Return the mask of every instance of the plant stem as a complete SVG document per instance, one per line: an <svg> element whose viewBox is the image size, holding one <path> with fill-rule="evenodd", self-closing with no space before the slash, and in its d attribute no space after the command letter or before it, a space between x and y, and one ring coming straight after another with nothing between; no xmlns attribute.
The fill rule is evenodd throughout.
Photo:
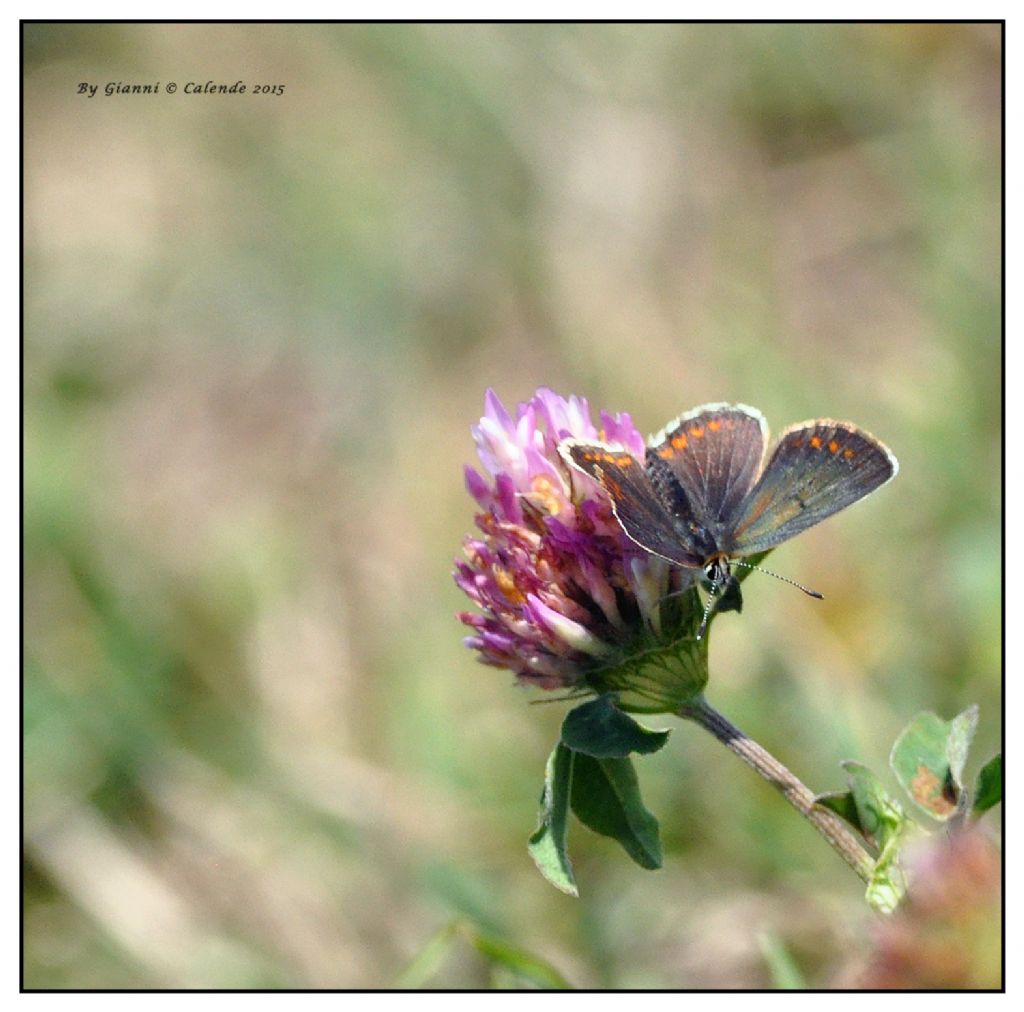
<svg viewBox="0 0 1024 1012"><path fill-rule="evenodd" d="M761 746L733 725L701 697L697 697L677 711L679 716L693 721L708 731L781 792L789 802L828 842L865 883L870 882L874 866L874 861L859 840L838 815L826 808L816 805L815 796L798 778Z"/></svg>

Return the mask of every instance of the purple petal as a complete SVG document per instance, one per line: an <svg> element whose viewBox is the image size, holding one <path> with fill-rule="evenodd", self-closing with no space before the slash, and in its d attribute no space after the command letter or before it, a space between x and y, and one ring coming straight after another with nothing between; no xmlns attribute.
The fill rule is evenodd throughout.
<svg viewBox="0 0 1024 1012"><path fill-rule="evenodd" d="M635 427L629 414L625 412L613 415L602 410L600 414L602 427L607 442L620 445L638 459L643 460L645 454L646 446L644 437Z"/></svg>
<svg viewBox="0 0 1024 1012"><path fill-rule="evenodd" d="M515 424L493 388L488 388L485 393L485 416L493 420L503 429L510 434L514 432Z"/></svg>
<svg viewBox="0 0 1024 1012"><path fill-rule="evenodd" d="M560 641L572 649L595 656L605 656L611 648L582 625L545 604L540 598L534 595L529 595L528 600L529 609L535 621Z"/></svg>
<svg viewBox="0 0 1024 1012"><path fill-rule="evenodd" d="M514 523L522 523L523 517L522 510L517 497L515 484L507 474L498 474L496 478L496 486L497 502L500 508L500 516L502 520Z"/></svg>
<svg viewBox="0 0 1024 1012"><path fill-rule="evenodd" d="M465 485L469 492L482 508L486 509L490 508L494 501L493 493L489 485L483 477L471 465L464 465L464 472Z"/></svg>

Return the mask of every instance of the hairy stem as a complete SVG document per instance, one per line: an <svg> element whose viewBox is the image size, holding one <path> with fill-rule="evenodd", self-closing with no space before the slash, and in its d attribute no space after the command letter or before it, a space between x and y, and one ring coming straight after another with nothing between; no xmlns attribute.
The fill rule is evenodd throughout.
<svg viewBox="0 0 1024 1012"><path fill-rule="evenodd" d="M694 721L708 731L781 792L789 802L828 842L865 883L871 880L875 863L862 844L841 818L830 810L815 804L815 795L790 771L761 746L746 735L715 710L700 696L681 707L678 716Z"/></svg>

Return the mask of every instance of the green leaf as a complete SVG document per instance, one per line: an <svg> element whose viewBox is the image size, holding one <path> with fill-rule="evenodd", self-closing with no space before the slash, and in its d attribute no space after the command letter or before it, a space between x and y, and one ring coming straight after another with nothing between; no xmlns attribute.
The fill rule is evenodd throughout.
<svg viewBox="0 0 1024 1012"><path fill-rule="evenodd" d="M847 760L841 763L847 774L858 823L862 833L881 850L889 841L899 834L907 820L899 803L891 797L871 770L859 763Z"/></svg>
<svg viewBox="0 0 1024 1012"><path fill-rule="evenodd" d="M865 899L871 907L880 913L891 914L896 910L906 893L906 879L896 859L894 850L893 859L884 861L880 860L873 872L865 893Z"/></svg>
<svg viewBox="0 0 1024 1012"><path fill-rule="evenodd" d="M898 802L890 796L876 776L864 765L851 761L845 761L841 764L846 771L861 832L880 850L866 892L866 899L873 908L883 913L893 913L906 891L906 882L899 864L899 843L909 821Z"/></svg>
<svg viewBox="0 0 1024 1012"><path fill-rule="evenodd" d="M890 765L898 780L919 809L938 821L946 821L957 813L963 794L962 774L970 743L977 725L978 707L971 706L948 723L933 713L926 711L915 716L899 735L890 754Z"/></svg>
<svg viewBox="0 0 1024 1012"><path fill-rule="evenodd" d="M606 694L573 710L566 716L562 726L562 743L575 751L596 758L624 758L632 752L649 755L663 747L669 735L670 731L656 731L645 728L619 709L616 704L617 700L615 694Z"/></svg>
<svg viewBox="0 0 1024 1012"><path fill-rule="evenodd" d="M906 891L905 879L898 863L898 842L908 821L901 808L884 790L870 770L855 763L845 763L852 789L845 792L833 792L816 797L816 803L833 811L855 828L878 849L879 853L866 892L866 899L873 908L886 914L895 910ZM870 833L865 827L865 821L871 828Z"/></svg>
<svg viewBox="0 0 1024 1012"><path fill-rule="evenodd" d="M973 813L978 816L1002 801L1002 758L1000 754L991 758L980 771L976 783L974 793Z"/></svg>
<svg viewBox="0 0 1024 1012"><path fill-rule="evenodd" d="M970 746L977 728L979 709L977 705L973 704L950 721L950 731L947 746L947 756L953 780L962 791L963 779L963 772Z"/></svg>
<svg viewBox="0 0 1024 1012"><path fill-rule="evenodd" d="M757 939L766 963L769 969L774 987L778 990L804 990L807 986L802 974L782 940L773 932L764 931L758 934Z"/></svg>
<svg viewBox="0 0 1024 1012"><path fill-rule="evenodd" d="M743 605L743 600L739 582L735 579L728 579L715 602L714 609L717 614L733 611L741 614Z"/></svg>
<svg viewBox="0 0 1024 1012"><path fill-rule="evenodd" d="M858 813L855 799L851 791L844 792L829 792L819 795L815 799L815 803L820 806L831 810L841 817L863 835L864 831Z"/></svg>
<svg viewBox="0 0 1024 1012"><path fill-rule="evenodd" d="M457 940L468 943L486 958L491 964L505 967L515 975L541 988L552 989L571 989L571 985L554 966L528 951L480 930L473 924L457 919L444 926L430 939L395 981L395 987L401 989L420 990L436 975Z"/></svg>
<svg viewBox="0 0 1024 1012"><path fill-rule="evenodd" d="M568 809L572 783L575 753L559 742L548 759L538 827L529 840L528 851L544 877L557 888L570 895L578 896L578 890L574 880L566 846Z"/></svg>
<svg viewBox="0 0 1024 1012"><path fill-rule="evenodd" d="M503 966L510 970L517 976L545 989L569 990L573 987L551 964L527 951L498 938L480 933L474 933L469 936L469 940L476 949L493 963Z"/></svg>
<svg viewBox="0 0 1024 1012"><path fill-rule="evenodd" d="M635 862L645 869L661 868L662 856L657 820L643 805L635 772L631 761L627 758L611 758L599 759L577 752L574 763L571 796L571 808L581 822L597 833L616 839Z"/></svg>
<svg viewBox="0 0 1024 1012"><path fill-rule="evenodd" d="M394 986L400 989L421 989L425 983L438 972L460 930L460 922L453 921L442 928L433 936L428 941L397 979Z"/></svg>

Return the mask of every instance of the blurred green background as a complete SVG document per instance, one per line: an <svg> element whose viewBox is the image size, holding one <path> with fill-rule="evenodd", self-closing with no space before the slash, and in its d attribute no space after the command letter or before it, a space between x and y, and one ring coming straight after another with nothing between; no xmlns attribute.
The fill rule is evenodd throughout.
<svg viewBox="0 0 1024 1012"><path fill-rule="evenodd" d="M882 437L901 460L899 479L872 498L775 552L773 568L826 594L820 603L763 576L746 583L746 610L716 622L708 698L819 791L843 786L838 760L857 757L885 775L888 749L904 722L925 707L948 717L977 701L982 719L968 774L1000 747L1000 28L990 25L46 25L25 25L24 696L26 987L516 987L532 981L468 942L476 932L534 953L578 987L770 987L767 953L784 949L809 985L828 986L868 944L871 918L857 879L772 790L699 729L679 724L666 750L637 764L648 804L662 821L665 869L648 873L577 824L569 840L582 893L576 902L545 884L526 855L546 758L563 715L465 652L451 570L474 509L461 481L487 385L511 406L543 384L631 414L644 432L702 401L738 399L762 408L775 429L817 415L849 419ZM187 80L284 84L285 95L183 95ZM77 85L177 81L177 95L83 97ZM449 945L429 941L457 921Z"/></svg>

